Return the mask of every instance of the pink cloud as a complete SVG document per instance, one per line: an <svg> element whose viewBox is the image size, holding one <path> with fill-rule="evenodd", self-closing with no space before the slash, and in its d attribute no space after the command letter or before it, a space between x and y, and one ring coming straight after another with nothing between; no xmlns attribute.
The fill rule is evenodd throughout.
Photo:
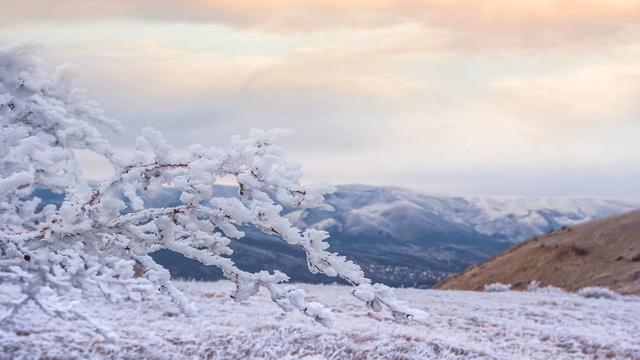
<svg viewBox="0 0 640 360"><path fill-rule="evenodd" d="M111 1L79 0L21 0L4 4L0 19L4 24L33 21L90 21L98 19L129 18L163 21L211 22L236 27L278 32L332 31L337 29L382 27L406 23L417 23L429 28L439 28L457 32L471 32L507 36L514 33L535 38L578 37L591 37L636 30L640 21L640 3L634 1L612 0L540 0L536 1L500 0L479 1L471 0L302 0L247 1L221 0L212 1L198 0L177 1L161 0Z"/></svg>

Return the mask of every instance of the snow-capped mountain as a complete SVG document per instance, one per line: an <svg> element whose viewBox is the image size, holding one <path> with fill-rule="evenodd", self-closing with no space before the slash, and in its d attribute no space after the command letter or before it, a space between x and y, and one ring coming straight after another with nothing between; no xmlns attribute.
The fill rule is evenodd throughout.
<svg viewBox="0 0 640 360"><path fill-rule="evenodd" d="M361 265L372 279L396 286L429 287L447 275L464 270L471 264L483 261L518 242L533 236L589 220L616 215L640 208L640 201L590 198L536 197L466 197L431 195L403 188L356 185L338 186L336 192L327 196L326 201L334 210L322 209L288 210L287 217L300 228L313 227L327 230L331 235L329 241L333 250L354 260ZM247 230L247 237L234 242L235 253L232 257L240 267L250 271L265 269L281 269L295 281L308 282L331 282L335 279L311 274L307 271L303 251L291 247L277 238ZM217 270L211 269L169 253L161 253L156 256L173 270L174 275L187 278L214 279L219 277ZM170 192L155 200L160 203L177 204L179 195ZM238 190L228 187L219 187L218 192L227 197Z"/></svg>
<svg viewBox="0 0 640 360"><path fill-rule="evenodd" d="M403 188L356 185L338 186L336 192L327 196L326 201L334 209L285 210L291 222L303 228L310 226L327 230L330 234L331 249L357 262L372 280L398 286L430 287L449 274L462 271L472 264L483 261L518 242L533 236L589 220L616 215L640 208L640 201L590 198L534 197L466 197L431 195ZM271 270L278 269L289 275L293 282L335 282L334 278L311 274L308 270L303 251L275 237L263 234L251 229L245 229L247 236L231 243L235 251L232 258L240 268L249 271ZM218 269L205 266L168 251L160 251L153 256L169 268L174 277L214 280L223 277ZM167 188L156 197L144 200L147 206L174 206L180 203L178 190ZM237 196L237 188L217 185L215 192L220 196ZM60 202L63 196L44 192L35 193L47 202Z"/></svg>
<svg viewBox="0 0 640 360"><path fill-rule="evenodd" d="M339 186L337 191L327 197L327 202L335 208L334 212L311 210L300 210L291 212L288 216L293 222L301 226L311 226L353 236L388 236L403 239L415 238L434 231L446 231L452 227L463 227L491 237L509 242L518 242L539 234L583 222L628 212L640 207L640 200L628 200L592 198L544 197L463 197L431 195L403 188L354 185Z"/></svg>

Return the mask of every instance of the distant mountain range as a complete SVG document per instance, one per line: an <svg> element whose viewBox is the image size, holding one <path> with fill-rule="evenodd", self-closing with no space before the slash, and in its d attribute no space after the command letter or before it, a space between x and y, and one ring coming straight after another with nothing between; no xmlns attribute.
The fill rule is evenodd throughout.
<svg viewBox="0 0 640 360"><path fill-rule="evenodd" d="M372 280L395 286L430 287L446 276L466 269L469 265L483 261L518 242L534 236L586 221L616 215L640 208L640 201L595 198L533 197L464 197L431 195L403 188L356 185L338 186L336 192L327 196L327 203L333 207L333 211L310 209L284 211L292 223L302 228L313 227L327 230L331 235L331 249L359 263ZM280 269L291 277L292 281L305 282L335 282L335 279L309 273L302 251L273 236L268 236L251 229L245 229L247 236L231 243L235 251L232 257L240 268L250 271ZM222 274L216 269L207 267L169 251L159 251L154 256L158 261L169 268L174 277L213 280L220 278ZM154 199L146 199L148 206L173 206L179 204L179 191L168 188ZM237 196L237 189L233 187L215 186L219 196Z"/></svg>
<svg viewBox="0 0 640 360"><path fill-rule="evenodd" d="M640 207L640 200L630 200L595 198L543 197L487 197L475 196L463 197L431 195L403 188L356 185L337 186L337 191L327 197L327 202L335 208L334 212L311 210L300 210L289 213L288 217L300 226L312 226L325 229L336 234L347 234L351 236L364 236L389 237L404 240L419 238L434 232L447 234L455 230L466 233L477 233L488 236L496 240L515 243L539 234L578 223L628 212Z"/></svg>

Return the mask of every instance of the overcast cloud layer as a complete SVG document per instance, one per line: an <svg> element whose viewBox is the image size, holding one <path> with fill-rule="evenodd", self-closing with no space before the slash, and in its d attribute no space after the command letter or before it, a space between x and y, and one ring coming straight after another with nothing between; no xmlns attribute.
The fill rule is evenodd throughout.
<svg viewBox="0 0 640 360"><path fill-rule="evenodd" d="M310 180L400 185L430 191L463 194L640 196L640 3L633 1L505 1L437 0L415 1L133 1L3 1L0 16L0 45L41 44L43 57L53 66L66 61L78 67L77 83L103 104L109 114L126 122L127 134L111 138L124 152L144 125L162 130L175 146L224 143L229 136L254 128L287 127L296 134L284 144L293 159L302 163ZM86 162L94 178L109 174L98 161Z"/></svg>

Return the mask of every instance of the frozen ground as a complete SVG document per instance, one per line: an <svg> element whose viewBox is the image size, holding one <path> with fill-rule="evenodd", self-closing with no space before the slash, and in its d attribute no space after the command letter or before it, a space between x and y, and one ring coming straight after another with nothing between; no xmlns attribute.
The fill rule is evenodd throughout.
<svg viewBox="0 0 640 360"><path fill-rule="evenodd" d="M337 320L336 326L328 330L298 313L283 314L263 293L245 303L235 303L229 296L233 284L226 282L207 283L185 282L178 284L199 309L199 316L191 318L175 313L171 305L148 302L110 304L100 297L92 298L91 305L76 305L85 313L99 319L119 335L117 343L109 343L83 326L46 317L32 307L24 310L17 318L18 330L9 332L4 325L0 331L0 358L46 358L62 359L83 358L132 358L165 359L199 358L218 359L457 359L490 358L505 359L640 358L640 302L639 298L601 299L587 299L573 294L508 292L490 293L405 289L397 290L399 296L431 314L431 324L427 326L411 323L397 323L392 321L389 314L371 312L351 296L349 287L330 285L302 285L309 297L333 307Z"/></svg>

